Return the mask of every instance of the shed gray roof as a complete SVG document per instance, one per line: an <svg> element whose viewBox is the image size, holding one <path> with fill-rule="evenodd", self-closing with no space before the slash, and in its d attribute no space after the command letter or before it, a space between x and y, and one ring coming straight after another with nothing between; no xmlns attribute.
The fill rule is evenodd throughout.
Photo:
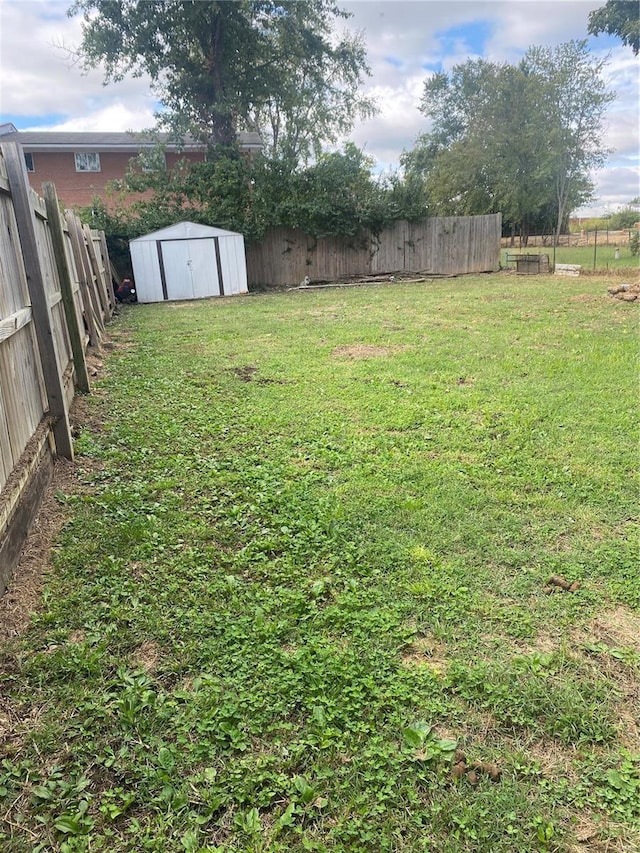
<svg viewBox="0 0 640 853"><path fill-rule="evenodd" d="M188 221L183 221L156 231L141 236L130 241L132 243L139 242L154 241L166 239L188 239L212 237L226 237L231 236L243 237L239 233L230 231L215 227L195 223Z"/></svg>
<svg viewBox="0 0 640 853"><path fill-rule="evenodd" d="M71 132L29 131L11 131L0 134L0 141L5 142L15 141L20 143L28 150L77 150L83 148L102 151L113 150L136 151L143 147L151 147L156 144L156 139L140 133L118 132ZM238 142L241 148L262 148L262 141L258 133L242 131L237 134ZM177 150L178 146L170 140L169 134L158 134L157 140L169 150ZM186 149L201 149L205 147L187 135L182 146Z"/></svg>

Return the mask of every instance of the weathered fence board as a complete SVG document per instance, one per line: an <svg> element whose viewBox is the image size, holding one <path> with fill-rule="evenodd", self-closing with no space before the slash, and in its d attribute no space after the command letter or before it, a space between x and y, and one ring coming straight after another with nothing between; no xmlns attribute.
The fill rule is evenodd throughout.
<svg viewBox="0 0 640 853"><path fill-rule="evenodd" d="M21 150L16 145L3 148L8 177L16 218L19 239L24 262L33 315L33 320L50 414L54 420L53 428L58 454L73 459L73 449L62 377L66 365L60 359L61 354L55 340L55 326L52 322L52 315L48 305L47 288L51 289L50 266L43 261L44 247L38 244L38 234L42 240L42 231L37 226L38 219L30 196L32 192L24 180L25 166Z"/></svg>
<svg viewBox="0 0 640 853"><path fill-rule="evenodd" d="M434 218L415 223L400 221L392 224L378 235L368 232L353 238L326 237L315 240L299 230L279 228L269 230L262 242L247 247L247 272L249 285L298 285L307 275L311 280L334 281L355 276L409 271L435 275L458 275L499 269L500 254L501 214L487 216Z"/></svg>
<svg viewBox="0 0 640 853"><path fill-rule="evenodd" d="M50 480L54 447L57 455L73 456L68 410L76 385L81 392L89 389L83 352L88 340L85 330L97 319L101 330L114 311L113 291L107 271L110 267L103 237L99 232L85 232L74 213L61 217L56 201L49 206L30 189L20 146L4 143L0 149L0 594L8 581L44 489ZM80 290L84 278L86 300Z"/></svg>

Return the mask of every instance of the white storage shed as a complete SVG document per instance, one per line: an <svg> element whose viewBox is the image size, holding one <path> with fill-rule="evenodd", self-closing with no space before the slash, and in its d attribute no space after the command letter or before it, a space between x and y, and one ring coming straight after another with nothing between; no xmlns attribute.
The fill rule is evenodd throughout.
<svg viewBox="0 0 640 853"><path fill-rule="evenodd" d="M184 221L130 241L130 249L137 300L144 303L171 300L187 300L217 296L235 295L248 292L244 240L242 234Z"/></svg>

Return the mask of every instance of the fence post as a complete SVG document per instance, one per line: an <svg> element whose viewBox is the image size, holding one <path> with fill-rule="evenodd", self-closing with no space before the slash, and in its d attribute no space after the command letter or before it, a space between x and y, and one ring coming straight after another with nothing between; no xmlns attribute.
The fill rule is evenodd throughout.
<svg viewBox="0 0 640 853"><path fill-rule="evenodd" d="M74 212L66 210L66 219L72 245L77 271L79 276L82 301L89 334L89 342L92 347L98 348L100 343L100 335L94 303L91 297L92 281L88 280L87 261L84 251L83 240L80 239Z"/></svg>
<svg viewBox="0 0 640 853"><path fill-rule="evenodd" d="M53 246L60 284L63 303L76 373L76 386L80 392L85 394L90 392L90 386L85 357L84 348L80 333L79 321L73 296L73 287L64 244L64 235L61 221L57 195L54 183L46 182L43 186L48 221L50 226Z"/></svg>
<svg viewBox="0 0 640 853"><path fill-rule="evenodd" d="M47 396L49 412L53 420L53 433L58 455L73 460L73 445L62 377L51 326L51 316L37 246L34 215L29 196L29 183L21 147L16 143L3 143L1 147L4 157L22 252L43 377Z"/></svg>

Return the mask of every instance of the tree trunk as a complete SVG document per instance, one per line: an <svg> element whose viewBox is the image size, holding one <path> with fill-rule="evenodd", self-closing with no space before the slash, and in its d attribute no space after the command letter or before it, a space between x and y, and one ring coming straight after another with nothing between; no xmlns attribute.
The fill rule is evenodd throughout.
<svg viewBox="0 0 640 853"><path fill-rule="evenodd" d="M225 34L225 12L219 6L213 13L211 17L208 65L208 71L211 90L211 101L212 105L226 102L226 93L225 66L223 49ZM234 117L231 110L227 108L218 109L212 108L210 114L210 137L209 142L211 146L223 146L229 148L235 147L237 142Z"/></svg>

